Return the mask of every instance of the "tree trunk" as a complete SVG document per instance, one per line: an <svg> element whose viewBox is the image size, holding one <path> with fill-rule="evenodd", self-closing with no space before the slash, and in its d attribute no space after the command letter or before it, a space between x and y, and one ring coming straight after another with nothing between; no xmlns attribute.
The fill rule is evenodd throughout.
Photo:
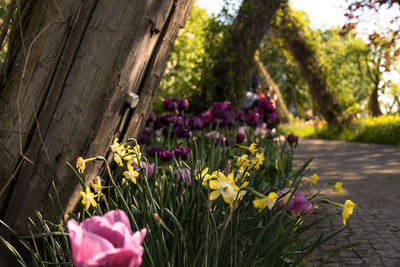
<svg viewBox="0 0 400 267"><path fill-rule="evenodd" d="M269 1L261 0L244 0L241 6L238 14L234 22L228 31L224 33L224 38L215 60L216 63L211 70L211 76L207 75L205 79L203 78L201 83L202 97L204 104L208 105L213 101L217 101L229 100L235 104L239 103L251 83L252 79L251 75L254 71L254 54L264 36L271 27L268 22L272 19L281 2L280 0L273 0Z"/></svg>
<svg viewBox="0 0 400 267"><path fill-rule="evenodd" d="M309 90L312 97L313 104L318 114L322 115L330 126L339 126L344 120L343 108L335 97L334 93L327 83L327 74L318 59L315 49L307 38L302 30L300 22L292 15L292 11L287 3L283 6L283 15L277 18L277 34L283 39L286 46L298 63L302 73L309 87Z"/></svg>
<svg viewBox="0 0 400 267"><path fill-rule="evenodd" d="M373 90L370 96L369 103L369 108L372 116L374 117L378 117L382 115L382 111L381 113L378 97L378 92L379 90L378 85L376 85Z"/></svg>
<svg viewBox="0 0 400 267"><path fill-rule="evenodd" d="M255 62L257 70L257 71L262 88L268 88L272 89L271 96L276 99L275 104L276 102L276 109L279 115L280 119L282 123L289 123L291 120L287 107L283 99L278 85L274 82L265 68L257 55L255 57Z"/></svg>
<svg viewBox="0 0 400 267"><path fill-rule="evenodd" d="M167 61L169 52L180 28L184 26L194 0L153 0L139 1L121 0L117 1L95 0L60 0L56 1L28 0L22 2L20 10L22 14L21 27L16 27L10 37L9 52L2 70L2 82L0 86L0 178L2 219L19 232L27 232L27 216L33 216L35 210L39 210L45 218L51 215L53 209L48 195L54 183L62 201L67 204L67 210L71 210L79 199L79 182L65 162L75 165L77 156L91 157L106 154L114 137L124 139L137 136L143 127L151 107ZM101 161L88 164L85 174L87 184L94 178L102 165ZM127 103L128 94L137 94L140 99L135 109Z"/></svg>

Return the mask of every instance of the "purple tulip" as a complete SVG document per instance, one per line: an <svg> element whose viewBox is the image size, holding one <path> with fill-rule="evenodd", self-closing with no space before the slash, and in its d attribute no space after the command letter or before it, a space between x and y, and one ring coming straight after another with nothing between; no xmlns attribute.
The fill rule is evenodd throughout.
<svg viewBox="0 0 400 267"><path fill-rule="evenodd" d="M298 216L301 212L305 212L309 211L312 207L312 203L305 198L303 192L299 190L297 190L294 195L293 199L291 199L290 203L287 209L287 210L292 212L293 216ZM282 198L279 202L278 206L280 209L284 209L285 204ZM288 192L289 190L290 189L286 188L281 191L284 193ZM288 193L284 198L289 197L291 193ZM278 191L277 195L280 196L283 194L279 192Z"/></svg>
<svg viewBox="0 0 400 267"><path fill-rule="evenodd" d="M258 126L260 122L260 114L259 114L256 112L251 112L246 115L246 121L245 119L246 124L250 126L250 127L254 127L254 128Z"/></svg>
<svg viewBox="0 0 400 267"><path fill-rule="evenodd" d="M259 114L261 117L263 114L263 110L260 108L254 108L253 112L255 112Z"/></svg>
<svg viewBox="0 0 400 267"><path fill-rule="evenodd" d="M187 99L179 99L178 102L178 109L183 110L187 110L189 106L189 103Z"/></svg>
<svg viewBox="0 0 400 267"><path fill-rule="evenodd" d="M161 118L163 117L159 116L155 118L153 125L153 130L155 131L161 128L162 128L163 125L161 121L163 119Z"/></svg>
<svg viewBox="0 0 400 267"><path fill-rule="evenodd" d="M174 117L173 115L171 122L173 123L174 127L181 126L183 126L186 119L186 116L179 115L175 115Z"/></svg>
<svg viewBox="0 0 400 267"><path fill-rule="evenodd" d="M235 121L238 122L244 122L246 117L245 113L242 111L238 111L235 115Z"/></svg>
<svg viewBox="0 0 400 267"><path fill-rule="evenodd" d="M152 130L148 128L144 128L142 133L139 139L139 143L142 144L147 143L149 141L150 137L154 136L153 135L153 134Z"/></svg>
<svg viewBox="0 0 400 267"><path fill-rule="evenodd" d="M159 156L161 160L165 161L169 161L173 158L173 154L174 155L172 151L161 151L160 153L159 151Z"/></svg>
<svg viewBox="0 0 400 267"><path fill-rule="evenodd" d="M190 133L191 133L189 128L184 128L183 125L180 125L175 128L175 133L178 138L188 138L190 137Z"/></svg>
<svg viewBox="0 0 400 267"><path fill-rule="evenodd" d="M201 117L202 119L205 124L209 124L209 125L214 123L214 120L209 111L207 111L203 113L202 112Z"/></svg>
<svg viewBox="0 0 400 267"><path fill-rule="evenodd" d="M171 97L167 97L163 100L164 108L167 111L176 111L178 107L178 103L177 100Z"/></svg>
<svg viewBox="0 0 400 267"><path fill-rule="evenodd" d="M234 124L234 120L230 117L228 117L224 119L221 124L222 127L232 127Z"/></svg>
<svg viewBox="0 0 400 267"><path fill-rule="evenodd" d="M243 134L239 133L236 135L236 139L237 143L242 143L244 141L245 137Z"/></svg>
<svg viewBox="0 0 400 267"><path fill-rule="evenodd" d="M245 126L240 126L238 129L238 133L241 133L242 135L246 135L247 127Z"/></svg>
<svg viewBox="0 0 400 267"><path fill-rule="evenodd" d="M146 122L146 126L150 125L154 120L155 118L155 114L152 112L150 112L148 118Z"/></svg>
<svg viewBox="0 0 400 267"><path fill-rule="evenodd" d="M185 160L187 159L189 154L190 154L191 150L189 147L185 146L184 146L181 148L178 147L180 146L176 146L175 151L174 149L174 154L176 158L182 158L180 159Z"/></svg>
<svg viewBox="0 0 400 267"><path fill-rule="evenodd" d="M149 147L145 149L146 154L151 157L155 157L156 153L159 158L160 156L160 152L164 151L164 149L162 147L158 146L152 146L154 147Z"/></svg>
<svg viewBox="0 0 400 267"><path fill-rule="evenodd" d="M280 123L280 119L278 114L275 110L274 112L266 114L265 114L264 118L264 122L266 122L269 129L273 129L274 128Z"/></svg>
<svg viewBox="0 0 400 267"><path fill-rule="evenodd" d="M299 137L295 135L291 134L289 134L286 138L287 142L292 145L292 144L297 143L298 143L298 139Z"/></svg>
<svg viewBox="0 0 400 267"><path fill-rule="evenodd" d="M230 102L224 101L226 102L214 102L210 108L210 112L213 119L218 120L224 120L230 116L232 109Z"/></svg>
<svg viewBox="0 0 400 267"><path fill-rule="evenodd" d="M202 130L204 126L203 120L199 117L192 117L188 119L188 126L190 130Z"/></svg>
<svg viewBox="0 0 400 267"><path fill-rule="evenodd" d="M75 267L91 266L95 267L100 266L129 266L133 267L140 266L142 262L142 257L144 250L141 245L146 234L146 228L136 232L132 236L131 231L130 223L128 218L124 211L120 210L112 210L101 216L94 216L85 220L80 224L73 219L68 220L67 225L71 246L72 257Z"/></svg>
<svg viewBox="0 0 400 267"><path fill-rule="evenodd" d="M191 181L191 173L190 169L184 168L183 168L179 171L180 170L175 170L174 173L177 177L177 180L180 181L182 180L183 181L187 184L185 185L190 185Z"/></svg>
<svg viewBox="0 0 400 267"><path fill-rule="evenodd" d="M271 113L275 111L275 109L273 103L267 98L261 98L259 102L258 106L263 109L266 113Z"/></svg>

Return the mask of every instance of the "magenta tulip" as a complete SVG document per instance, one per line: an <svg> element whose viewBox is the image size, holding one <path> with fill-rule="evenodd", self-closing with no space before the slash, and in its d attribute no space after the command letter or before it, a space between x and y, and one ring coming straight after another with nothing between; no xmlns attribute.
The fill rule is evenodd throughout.
<svg viewBox="0 0 400 267"><path fill-rule="evenodd" d="M73 261L76 267L93 266L91 267L103 266L126 266L133 267L140 266L142 262L142 255L144 250L141 245L146 234L146 228L136 232L132 236L129 219L123 210L113 210L103 215L105 216L94 216L85 220L80 224L73 219L71 219L67 222L67 226L70 237L72 255Z"/></svg>

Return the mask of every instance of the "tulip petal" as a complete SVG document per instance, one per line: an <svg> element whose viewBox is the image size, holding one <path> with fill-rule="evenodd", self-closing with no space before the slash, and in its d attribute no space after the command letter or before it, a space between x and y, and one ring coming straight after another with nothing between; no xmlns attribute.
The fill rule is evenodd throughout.
<svg viewBox="0 0 400 267"><path fill-rule="evenodd" d="M114 249L113 245L105 239L95 234L86 231L74 220L72 219L67 222L68 231L70 234L72 257L76 266L78 267L86 265L85 263L88 259L93 258L96 254Z"/></svg>

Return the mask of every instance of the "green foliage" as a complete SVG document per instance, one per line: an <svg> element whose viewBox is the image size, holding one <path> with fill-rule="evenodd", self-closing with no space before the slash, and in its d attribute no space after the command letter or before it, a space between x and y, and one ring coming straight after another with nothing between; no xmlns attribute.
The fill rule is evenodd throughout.
<svg viewBox="0 0 400 267"><path fill-rule="evenodd" d="M160 85L158 96L155 102L155 112L161 112L162 108L162 98L169 96L180 98L187 98L191 96L196 89L200 81L207 42L206 27L210 24L212 19L208 17L205 10L195 5L194 5L184 28L179 33L169 57L162 81Z"/></svg>

